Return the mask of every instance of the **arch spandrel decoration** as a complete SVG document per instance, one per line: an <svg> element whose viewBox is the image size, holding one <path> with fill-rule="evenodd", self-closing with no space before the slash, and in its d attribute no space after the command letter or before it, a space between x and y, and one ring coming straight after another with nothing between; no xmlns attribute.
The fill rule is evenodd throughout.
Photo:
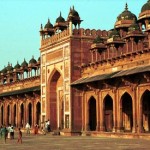
<svg viewBox="0 0 150 150"><path fill-rule="evenodd" d="M102 92L102 99L103 101L108 94L114 101L114 93L111 91L107 92Z"/></svg>
<svg viewBox="0 0 150 150"><path fill-rule="evenodd" d="M63 76L62 70L57 67L54 67L52 71L50 71L49 76L47 79L47 80L49 84L52 78L55 73L55 72L59 72L62 77L63 77L62 74Z"/></svg>
<svg viewBox="0 0 150 150"><path fill-rule="evenodd" d="M145 91L149 90L147 91L150 91L150 86L146 87L143 87L139 88L139 99L141 99L143 95L145 92Z"/></svg>

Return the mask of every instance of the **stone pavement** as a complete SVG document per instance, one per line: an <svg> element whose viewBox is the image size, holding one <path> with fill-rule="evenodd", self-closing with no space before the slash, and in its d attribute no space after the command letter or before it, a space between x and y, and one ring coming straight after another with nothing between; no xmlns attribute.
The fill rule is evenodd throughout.
<svg viewBox="0 0 150 150"><path fill-rule="evenodd" d="M17 144L17 135L15 135L15 139L13 140L9 140L8 138L6 144L4 144L4 142L1 138L0 141L0 150L47 150L150 150L150 140L142 139L128 139L118 138L102 137L82 136L54 136L50 134L44 135L38 134L40 135L34 136L36 135L25 136L27 135L23 134L23 143L21 144Z"/></svg>

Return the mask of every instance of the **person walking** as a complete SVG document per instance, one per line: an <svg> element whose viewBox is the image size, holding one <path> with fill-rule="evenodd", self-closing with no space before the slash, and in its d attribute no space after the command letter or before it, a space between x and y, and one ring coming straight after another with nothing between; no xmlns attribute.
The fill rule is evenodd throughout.
<svg viewBox="0 0 150 150"><path fill-rule="evenodd" d="M20 128L17 130L19 130L18 134L18 138L17 143L19 143L19 141L22 145L22 132Z"/></svg>
<svg viewBox="0 0 150 150"><path fill-rule="evenodd" d="M5 125L1 128L1 132L3 139L4 137L4 143L6 143L7 134L7 132L8 134L7 129Z"/></svg>
<svg viewBox="0 0 150 150"><path fill-rule="evenodd" d="M14 128L15 127L11 126L10 131L10 139L14 139Z"/></svg>
<svg viewBox="0 0 150 150"><path fill-rule="evenodd" d="M26 135L30 135L30 124L28 122L25 127L26 129Z"/></svg>

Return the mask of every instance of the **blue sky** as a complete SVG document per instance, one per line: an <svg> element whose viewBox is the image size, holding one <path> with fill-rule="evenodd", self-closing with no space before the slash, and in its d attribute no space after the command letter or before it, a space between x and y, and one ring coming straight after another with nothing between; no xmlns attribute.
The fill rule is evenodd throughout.
<svg viewBox="0 0 150 150"><path fill-rule="evenodd" d="M8 65L8 62L12 63L12 66L16 65L17 61L21 64L25 58L28 63L33 55L36 60L40 55L39 46L40 48L40 39L39 32L41 22L43 26L47 23L48 17L53 25L54 24L61 11L63 18L67 19L70 7L74 5L75 9L79 13L80 17L83 21L81 24L81 28L108 30L113 28L117 17L125 8L125 4L127 1L129 10L133 13L138 17L142 7L148 0L0 0L0 70L1 70Z"/></svg>

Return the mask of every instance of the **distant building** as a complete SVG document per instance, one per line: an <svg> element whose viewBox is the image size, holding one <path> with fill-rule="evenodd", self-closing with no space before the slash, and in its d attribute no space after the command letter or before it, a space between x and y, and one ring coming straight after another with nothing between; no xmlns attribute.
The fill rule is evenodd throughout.
<svg viewBox="0 0 150 150"><path fill-rule="evenodd" d="M5 83L0 86L0 124L13 124L24 126L28 120L32 126L36 123L44 122L42 121L50 120L52 130L60 129L66 134L99 134L103 132L118 133L122 132L137 133L145 133L150 132L150 51L150 0L142 8L138 18L128 10L128 5L126 4L125 9L118 17L113 29L109 31L93 30L80 28L81 20L78 12L72 7L69 12L67 20L62 17L61 12L53 27L49 18L46 25L40 29L41 42L40 53L41 51L40 61L28 66L19 68L19 72L16 70L9 70L10 64L1 71L1 83ZM40 77L36 75L31 77L32 70L41 72ZM24 79L23 76L24 72L28 72L28 78Z"/></svg>

